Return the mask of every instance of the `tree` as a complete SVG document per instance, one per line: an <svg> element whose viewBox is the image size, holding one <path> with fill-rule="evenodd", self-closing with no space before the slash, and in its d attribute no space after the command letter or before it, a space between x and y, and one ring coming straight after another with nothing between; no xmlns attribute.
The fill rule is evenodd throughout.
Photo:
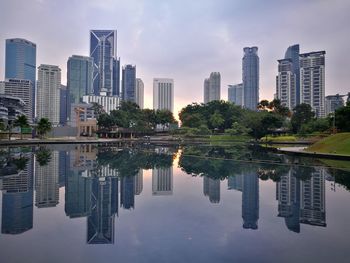
<svg viewBox="0 0 350 263"><path fill-rule="evenodd" d="M28 120L26 116L24 115L21 115L17 116L17 117L14 122L14 126L16 127L20 127L21 140L22 138L23 140L23 136L22 129L29 126Z"/></svg>
<svg viewBox="0 0 350 263"><path fill-rule="evenodd" d="M301 128L302 124L303 124L307 123L313 119L315 114L312 111L311 105L303 103L298 105L293 109L293 114L291 120L292 128L294 133L298 133Z"/></svg>
<svg viewBox="0 0 350 263"><path fill-rule="evenodd" d="M339 108L335 111L335 122L337 129L341 130L343 132L349 132L350 130L350 102L347 102L346 106Z"/></svg>
<svg viewBox="0 0 350 263"><path fill-rule="evenodd" d="M176 121L171 111L167 110L157 110L156 112L156 116L157 124L161 124L163 127L163 131L166 125L167 127L170 124L176 123Z"/></svg>
<svg viewBox="0 0 350 263"><path fill-rule="evenodd" d="M225 121L223 117L219 112L220 111L215 111L215 113L211 115L209 120L210 126L214 129L219 129L222 125L224 122Z"/></svg>
<svg viewBox="0 0 350 263"><path fill-rule="evenodd" d="M94 111L94 113L97 119L102 113L104 113L105 112L103 106L95 102L93 102L92 105L92 107L91 107Z"/></svg>
<svg viewBox="0 0 350 263"><path fill-rule="evenodd" d="M231 129L228 129L224 131L232 136L239 135L244 135L248 134L251 130L242 125L237 122L234 122L232 125Z"/></svg>
<svg viewBox="0 0 350 263"><path fill-rule="evenodd" d="M147 129L151 130L155 129L155 127L157 123L157 119L155 110L151 109L143 109L142 112L142 118L145 122L147 126Z"/></svg>
<svg viewBox="0 0 350 263"><path fill-rule="evenodd" d="M44 166L48 164L51 159L51 154L50 150L47 149L43 147L39 147L39 148L36 152L36 159L37 161L40 166Z"/></svg>
<svg viewBox="0 0 350 263"><path fill-rule="evenodd" d="M41 138L43 138L44 135L50 131L51 131L52 127L52 123L46 118L41 118L38 123L37 126L37 131Z"/></svg>
<svg viewBox="0 0 350 263"><path fill-rule="evenodd" d="M109 116L107 113L102 113L102 114L98 116L97 121L97 125L101 128L107 129L107 130L111 128L113 125L113 119L110 114Z"/></svg>

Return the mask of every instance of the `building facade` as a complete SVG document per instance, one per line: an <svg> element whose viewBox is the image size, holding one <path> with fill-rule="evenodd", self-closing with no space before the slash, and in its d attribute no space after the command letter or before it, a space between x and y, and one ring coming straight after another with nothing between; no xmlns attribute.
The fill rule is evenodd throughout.
<svg viewBox="0 0 350 263"><path fill-rule="evenodd" d="M136 81L136 86L135 99L136 105L137 103L141 110L142 109L144 108L144 85L143 81L139 78L137 78Z"/></svg>
<svg viewBox="0 0 350 263"><path fill-rule="evenodd" d="M334 113L336 109L337 109L344 106L344 101L343 96L342 96L338 94L336 95L332 95L326 96L325 106L326 112L326 116L331 113Z"/></svg>
<svg viewBox="0 0 350 263"><path fill-rule="evenodd" d="M208 102L216 100L220 100L221 82L221 77L219 72L212 72L210 75L210 77L204 81L204 103L208 103Z"/></svg>
<svg viewBox="0 0 350 263"><path fill-rule="evenodd" d="M234 104L239 106L243 106L244 101L243 100L243 85L241 82L240 84L232 85L228 85L228 101L234 103Z"/></svg>
<svg viewBox="0 0 350 263"><path fill-rule="evenodd" d="M122 70L122 96L124 101L130 101L136 103L136 66L134 65L125 65Z"/></svg>
<svg viewBox="0 0 350 263"><path fill-rule="evenodd" d="M68 101L68 95L67 86L63 85L61 85L60 92L60 125L65 125L67 122L67 113L68 105L67 107Z"/></svg>
<svg viewBox="0 0 350 263"><path fill-rule="evenodd" d="M61 70L58 66L50 65L43 65L43 64L39 66L38 71L37 97L37 119L48 118L50 122L57 126L60 122L60 100L61 78Z"/></svg>
<svg viewBox="0 0 350 263"><path fill-rule="evenodd" d="M33 85L31 81L26 79L7 79L6 81L0 82L1 88L3 93L10 96L19 98L23 100L25 104L23 111L28 120L28 122L32 123L34 118L33 105L34 100L33 95Z"/></svg>
<svg viewBox="0 0 350 263"><path fill-rule="evenodd" d="M90 30L90 55L93 59L93 93L98 96L101 92L105 92L109 95L113 95L119 87L119 83L115 83L113 82L119 78L119 73L117 68L119 61L117 58L117 30Z"/></svg>
<svg viewBox="0 0 350 263"><path fill-rule="evenodd" d="M174 111L174 81L173 79L161 78L157 78L153 79L153 108L156 110L168 110L172 112Z"/></svg>
<svg viewBox="0 0 350 263"><path fill-rule="evenodd" d="M259 101L259 66L258 47L247 47L243 48L244 54L242 61L242 78L244 93L244 107L253 110L257 110L257 106Z"/></svg>
<svg viewBox="0 0 350 263"><path fill-rule="evenodd" d="M36 74L36 44L32 42L25 39L17 38L12 39L6 39L5 64L5 79L23 79L30 80L32 84L32 96L33 100L31 105L33 114L35 113L35 96Z"/></svg>
<svg viewBox="0 0 350 263"><path fill-rule="evenodd" d="M173 193L173 169L174 168L171 167L167 168L154 168L152 171L152 195L172 195Z"/></svg>
<svg viewBox="0 0 350 263"><path fill-rule="evenodd" d="M109 114L112 110L116 110L119 107L120 103L120 98L117 96L108 96L105 94L101 94L100 96L92 95L87 95L83 96L83 102L91 104L92 103L97 103L102 106L105 112Z"/></svg>
<svg viewBox="0 0 350 263"><path fill-rule="evenodd" d="M296 95L295 105L301 104L300 103L300 64L299 60L300 50L299 44L289 46L285 53L285 59L289 59L291 64L291 70L295 75L295 97Z"/></svg>
<svg viewBox="0 0 350 263"><path fill-rule="evenodd" d="M276 94L277 98L282 102L280 103L286 107L288 107L291 111L297 104L296 79L296 75L294 72L293 65L293 61L290 59L280 59L282 60L278 60L278 74L276 78Z"/></svg>
<svg viewBox="0 0 350 263"><path fill-rule="evenodd" d="M5 126L9 124L13 123L17 116L22 115L24 114L24 110L25 104L23 100L17 97L15 97L3 94L0 94L0 119L3 123Z"/></svg>
<svg viewBox="0 0 350 263"><path fill-rule="evenodd" d="M300 99L301 103L305 103L310 105L315 113L317 117L325 117L325 57L326 51L317 51L308 53L300 54L300 75L301 95Z"/></svg>
<svg viewBox="0 0 350 263"><path fill-rule="evenodd" d="M67 80L68 100L67 107L68 117L70 117L70 104L82 103L82 97L85 95L93 94L93 58L89 57L72 55L74 56L68 58L67 65Z"/></svg>

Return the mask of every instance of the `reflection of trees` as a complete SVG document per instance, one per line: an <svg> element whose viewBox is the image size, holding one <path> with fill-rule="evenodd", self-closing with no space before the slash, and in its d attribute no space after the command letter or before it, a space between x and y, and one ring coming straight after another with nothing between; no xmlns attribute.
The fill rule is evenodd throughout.
<svg viewBox="0 0 350 263"><path fill-rule="evenodd" d="M328 168L328 171L330 175L334 177L336 183L341 185L346 189L349 191L350 191L350 172L348 171L343 170L334 168Z"/></svg>
<svg viewBox="0 0 350 263"><path fill-rule="evenodd" d="M51 159L51 152L50 150L43 147L39 147L39 148L36 152L36 159L40 166L44 166L48 164Z"/></svg>
<svg viewBox="0 0 350 263"><path fill-rule="evenodd" d="M115 169L119 172L121 176L132 176L137 175L140 169L166 168L171 167L173 162L173 155L169 154L159 153L134 149L125 149L117 151L114 151L110 149L106 149L98 152L97 157L97 162L98 166L110 165L108 166L112 169Z"/></svg>
<svg viewBox="0 0 350 263"><path fill-rule="evenodd" d="M29 159L26 157L22 156L18 158L13 160L14 165L16 166L18 170L24 170L26 167L26 165Z"/></svg>

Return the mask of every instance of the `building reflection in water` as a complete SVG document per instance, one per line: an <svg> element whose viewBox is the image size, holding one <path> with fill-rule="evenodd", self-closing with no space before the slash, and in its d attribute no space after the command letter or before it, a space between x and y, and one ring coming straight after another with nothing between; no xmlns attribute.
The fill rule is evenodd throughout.
<svg viewBox="0 0 350 263"><path fill-rule="evenodd" d="M173 193L173 167L170 167L166 168L154 168L152 171L152 194L155 195L172 195Z"/></svg>
<svg viewBox="0 0 350 263"><path fill-rule="evenodd" d="M35 188L36 192L35 199L35 204L38 208L55 207L59 202L59 151L52 151L50 159L47 164L41 166L37 160L35 163Z"/></svg>
<svg viewBox="0 0 350 263"><path fill-rule="evenodd" d="M259 179L256 173L249 172L251 173L246 174L243 176L242 199L242 207L243 229L254 229L252 230L258 229L259 209Z"/></svg>
<svg viewBox="0 0 350 263"><path fill-rule="evenodd" d="M2 199L2 208L1 231L2 234L21 234L33 228L33 157L31 153L22 156L26 161L25 167L23 167L23 170L18 170L16 166L12 163L6 168L2 167L2 174L0 182L1 188L3 194Z"/></svg>
<svg viewBox="0 0 350 263"><path fill-rule="evenodd" d="M289 172L281 177L281 180L276 185L276 197L278 201L278 216L284 217L287 228L292 231L298 233L300 232L300 223L326 227L325 202L325 170L322 168L315 168L314 171L310 172L311 177L304 180L299 179L298 175L302 172L301 168L291 168Z"/></svg>
<svg viewBox="0 0 350 263"><path fill-rule="evenodd" d="M204 196L208 196L211 203L219 203L220 201L220 180L218 179L213 179L206 176L204 176L203 179L203 192Z"/></svg>

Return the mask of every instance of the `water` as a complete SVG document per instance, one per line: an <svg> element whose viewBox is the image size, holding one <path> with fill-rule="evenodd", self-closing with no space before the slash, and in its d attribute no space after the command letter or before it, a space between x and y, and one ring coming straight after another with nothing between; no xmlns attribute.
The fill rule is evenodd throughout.
<svg viewBox="0 0 350 263"><path fill-rule="evenodd" d="M295 158L266 152L262 149L238 144L228 147L191 146L179 147L123 145L109 147L92 145L64 145L2 149L0 154L1 222L0 249L0 262L207 262L349 262L348 250L350 227L350 172L348 162L321 161L316 159Z"/></svg>

